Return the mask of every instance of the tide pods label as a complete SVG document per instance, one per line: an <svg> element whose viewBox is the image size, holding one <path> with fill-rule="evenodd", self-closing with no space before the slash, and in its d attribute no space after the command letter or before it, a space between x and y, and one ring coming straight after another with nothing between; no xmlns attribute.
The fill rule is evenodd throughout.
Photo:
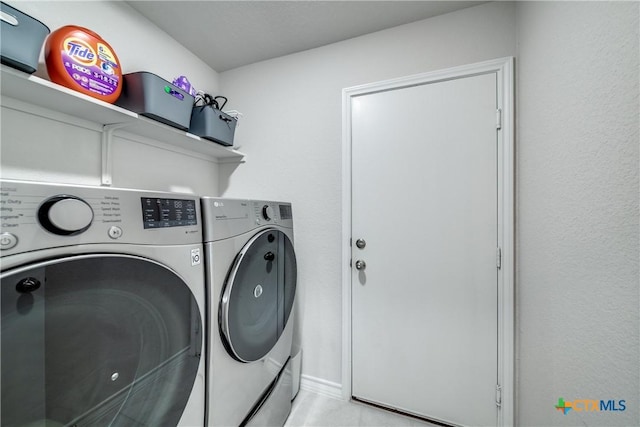
<svg viewBox="0 0 640 427"><path fill-rule="evenodd" d="M108 96L112 94L117 90L120 80L116 70L119 67L111 50L105 45L101 43L96 43L96 48L82 39L75 37L69 37L64 40L61 53L62 60L66 71L78 85L85 89L103 96Z"/></svg>

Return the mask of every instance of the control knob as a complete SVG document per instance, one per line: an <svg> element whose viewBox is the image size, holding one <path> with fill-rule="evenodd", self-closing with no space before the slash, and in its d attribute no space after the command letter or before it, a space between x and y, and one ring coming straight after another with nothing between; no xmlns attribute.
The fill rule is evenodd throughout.
<svg viewBox="0 0 640 427"><path fill-rule="evenodd" d="M271 206L267 205L264 205L262 209L262 215L265 220L270 221L274 216L274 210Z"/></svg>
<svg viewBox="0 0 640 427"><path fill-rule="evenodd" d="M40 207L38 211L38 219L41 225L48 231L55 234L67 236L77 235L85 231L90 227L94 216L92 208L83 200L77 197L69 195L58 195L46 200Z"/></svg>

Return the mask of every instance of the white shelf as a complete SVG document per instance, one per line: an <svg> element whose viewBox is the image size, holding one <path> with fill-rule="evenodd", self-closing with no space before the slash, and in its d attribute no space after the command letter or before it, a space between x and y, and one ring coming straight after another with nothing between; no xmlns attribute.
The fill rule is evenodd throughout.
<svg viewBox="0 0 640 427"><path fill-rule="evenodd" d="M102 125L123 124L122 130L157 141L177 146L190 151L229 162L234 161L240 162L245 157L243 153L177 129L159 122L140 116L133 112L72 90L36 76L27 74L3 65L0 68L0 83L2 96L12 98L23 102L59 112L81 119Z"/></svg>

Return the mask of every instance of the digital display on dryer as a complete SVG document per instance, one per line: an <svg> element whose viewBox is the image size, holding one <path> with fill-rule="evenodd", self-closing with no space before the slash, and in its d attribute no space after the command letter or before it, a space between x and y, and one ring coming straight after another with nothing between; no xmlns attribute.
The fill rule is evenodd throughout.
<svg viewBox="0 0 640 427"><path fill-rule="evenodd" d="M144 229L161 228L197 225L196 201L188 199L141 198Z"/></svg>
<svg viewBox="0 0 640 427"><path fill-rule="evenodd" d="M284 220L292 219L292 210L290 205L279 205L280 217L283 221Z"/></svg>

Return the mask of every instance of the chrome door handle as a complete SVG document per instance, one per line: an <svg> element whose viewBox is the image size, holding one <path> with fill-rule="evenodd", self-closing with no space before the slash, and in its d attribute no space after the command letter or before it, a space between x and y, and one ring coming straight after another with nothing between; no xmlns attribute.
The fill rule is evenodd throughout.
<svg viewBox="0 0 640 427"><path fill-rule="evenodd" d="M363 239L358 239L357 238L356 243L357 248L361 249L365 248L366 244L366 241Z"/></svg>
<svg viewBox="0 0 640 427"><path fill-rule="evenodd" d="M356 269L359 270L363 270L366 268L366 264L365 261L361 260L356 260L355 265Z"/></svg>

